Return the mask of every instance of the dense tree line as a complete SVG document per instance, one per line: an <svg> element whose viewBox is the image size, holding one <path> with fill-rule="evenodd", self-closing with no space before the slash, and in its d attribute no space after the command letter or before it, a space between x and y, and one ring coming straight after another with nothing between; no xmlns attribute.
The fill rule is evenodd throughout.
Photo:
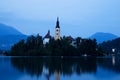
<svg viewBox="0 0 120 80"><path fill-rule="evenodd" d="M108 55L111 54L115 54L120 53L120 38L119 38L109 41L104 42L98 45L100 49L101 48L102 49L104 53ZM114 53L113 51L114 48Z"/></svg>
<svg viewBox="0 0 120 80"><path fill-rule="evenodd" d="M11 55L16 56L33 56L42 55L44 53L44 49L43 46L44 48L43 43L42 37L38 35L36 36L32 36L34 35L30 36L25 40L22 40L17 43L13 46L12 45L11 51Z"/></svg>
<svg viewBox="0 0 120 80"><path fill-rule="evenodd" d="M42 36L36 35L38 36L32 36L34 35L30 36L25 40L22 40L14 45L11 49L10 55L15 56L80 56L84 55L95 56L100 54L99 50L98 52L99 49L97 49L97 44L95 38L94 40L88 39L83 39L79 37L77 37L74 41L74 44L72 44L73 40L72 40L69 38L64 36L64 37L60 39L62 40L55 40L55 39L51 37L48 44L47 42L44 46L43 41L43 40Z"/></svg>

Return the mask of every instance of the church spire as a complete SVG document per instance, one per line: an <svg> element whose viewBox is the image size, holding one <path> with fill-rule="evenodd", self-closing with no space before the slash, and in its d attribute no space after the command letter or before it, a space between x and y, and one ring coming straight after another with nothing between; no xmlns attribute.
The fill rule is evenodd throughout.
<svg viewBox="0 0 120 80"><path fill-rule="evenodd" d="M57 21L59 21L59 17L57 17Z"/></svg>
<svg viewBox="0 0 120 80"><path fill-rule="evenodd" d="M59 17L57 17L56 28L60 28L59 23Z"/></svg>

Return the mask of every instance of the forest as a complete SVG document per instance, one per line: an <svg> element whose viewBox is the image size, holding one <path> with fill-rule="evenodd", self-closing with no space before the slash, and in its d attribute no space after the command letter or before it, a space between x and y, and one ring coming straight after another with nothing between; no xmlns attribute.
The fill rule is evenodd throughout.
<svg viewBox="0 0 120 80"><path fill-rule="evenodd" d="M103 56L104 54L103 55L103 50L99 47L98 46L96 40L97 39L90 40L92 39L84 39L80 37L78 37L75 39L74 40L75 44L74 42L74 45L72 45L73 40L69 38L64 36L63 38L62 36L60 40L56 40L52 37L50 38L49 43L43 44L43 40L42 36L40 36L39 34L35 36L32 35L30 36L25 40L22 40L17 43L13 46L12 47L9 55L14 56L85 56L83 55L92 56Z"/></svg>
<svg viewBox="0 0 120 80"><path fill-rule="evenodd" d="M115 38L117 39L107 41L102 43L98 45L104 52L105 53L108 55L112 54L116 54L115 55L120 53L120 38ZM114 50L113 51L113 49L114 49Z"/></svg>

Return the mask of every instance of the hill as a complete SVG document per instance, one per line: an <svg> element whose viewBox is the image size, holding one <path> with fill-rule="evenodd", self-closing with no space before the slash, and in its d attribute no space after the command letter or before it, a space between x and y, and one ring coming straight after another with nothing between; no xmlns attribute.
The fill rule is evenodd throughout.
<svg viewBox="0 0 120 80"><path fill-rule="evenodd" d="M10 26L0 23L0 35L23 35L23 34L14 28Z"/></svg>
<svg viewBox="0 0 120 80"><path fill-rule="evenodd" d="M25 39L27 36L21 33L21 32L10 26L0 23L0 49L3 50L9 50L13 44L14 44L22 39Z"/></svg>
<svg viewBox="0 0 120 80"><path fill-rule="evenodd" d="M89 37L91 39L96 39L98 44L104 42L105 41L112 40L117 38L119 37L115 35L110 33L96 32L98 33L96 33Z"/></svg>
<svg viewBox="0 0 120 80"><path fill-rule="evenodd" d="M111 53L115 52L116 53L120 53L120 38L118 38L113 40L105 42L104 42L98 45L100 47L107 53Z"/></svg>

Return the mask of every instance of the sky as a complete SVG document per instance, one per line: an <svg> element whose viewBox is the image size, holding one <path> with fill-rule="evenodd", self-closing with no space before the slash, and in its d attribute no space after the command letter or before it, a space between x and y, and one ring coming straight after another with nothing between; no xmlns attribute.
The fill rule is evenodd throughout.
<svg viewBox="0 0 120 80"><path fill-rule="evenodd" d="M97 32L101 32L112 33L118 36L120 36L120 0L0 0L0 23L3 23L12 26L21 32L27 35L34 35L38 33L43 36L47 33L48 30L50 30L52 36L55 36L55 28L57 17L59 17L61 32L61 36L66 35L64 36L68 36L70 35L74 37L80 36L81 37L88 37Z"/></svg>

